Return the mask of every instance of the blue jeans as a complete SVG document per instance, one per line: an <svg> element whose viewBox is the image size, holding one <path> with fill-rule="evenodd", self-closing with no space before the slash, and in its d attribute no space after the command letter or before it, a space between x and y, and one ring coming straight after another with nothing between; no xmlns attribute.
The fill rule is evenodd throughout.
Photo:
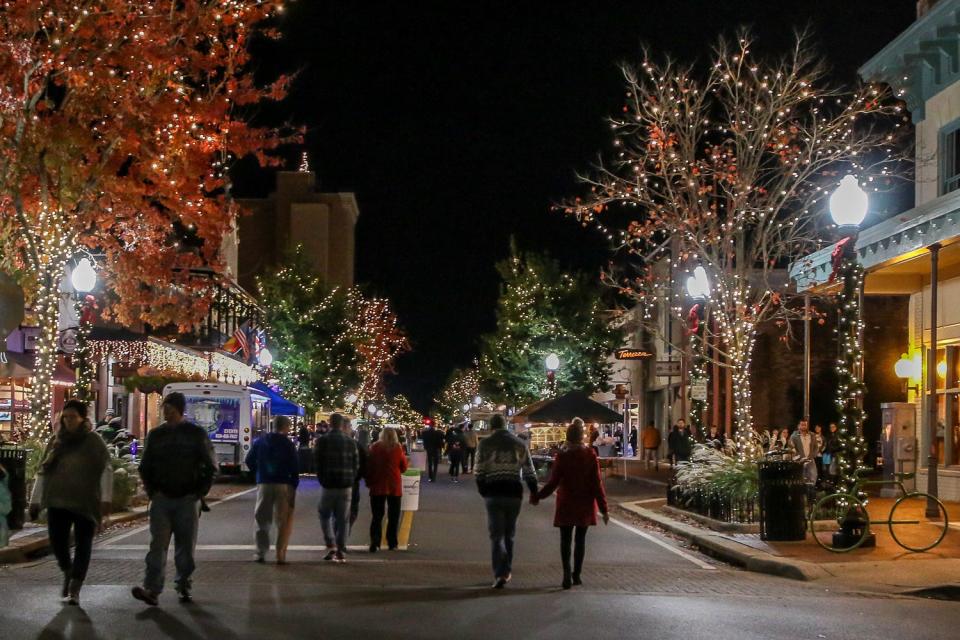
<svg viewBox="0 0 960 640"><path fill-rule="evenodd" d="M516 529L516 522L521 509L522 498L492 496L485 499L488 521L488 529L491 542L492 560L492 566L495 578L507 577L512 571L513 548Z"/></svg>
<svg viewBox="0 0 960 640"><path fill-rule="evenodd" d="M158 493L151 498L149 509L150 548L146 556L146 572L143 587L152 592L158 594L162 592L165 578L165 568L170 538L174 538L175 552L176 584L189 588L191 575L195 569L194 557L199 523L199 498L195 496L187 496L179 498L170 498Z"/></svg>
<svg viewBox="0 0 960 640"><path fill-rule="evenodd" d="M346 540L349 530L349 516L352 492L352 487L342 488L327 488L322 488L320 501L318 507L319 516L326 545L331 548L335 547L341 551L346 548Z"/></svg>

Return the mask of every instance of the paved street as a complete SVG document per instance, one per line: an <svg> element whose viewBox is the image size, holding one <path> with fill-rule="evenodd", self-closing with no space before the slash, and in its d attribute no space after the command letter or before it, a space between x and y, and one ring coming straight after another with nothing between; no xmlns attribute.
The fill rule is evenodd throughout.
<svg viewBox="0 0 960 640"><path fill-rule="evenodd" d="M180 605L168 590L157 609L146 608L129 597L129 587L140 580L148 535L140 526L99 540L80 609L60 605L57 597L58 571L51 559L5 569L0 575L0 637L5 638L336 638L359 637L413 638L555 638L586 634L596 638L646 637L669 638L860 638L894 634L912 638L943 638L953 634L960 621L960 609L954 603L837 592L806 583L739 571L687 550L653 532L615 524L590 530L584 585L567 593L559 589L558 535L551 525L553 499L535 508L525 505L521 518L513 582L503 592L491 591L484 515L470 475L457 486L443 476L438 484L424 484L408 551L372 555L359 551L366 543L366 503L350 541L357 549L342 566L322 562L322 542L316 517L317 484L305 479L301 486L288 566L252 563L252 514L255 492L244 493L217 505L201 521L194 605Z"/></svg>

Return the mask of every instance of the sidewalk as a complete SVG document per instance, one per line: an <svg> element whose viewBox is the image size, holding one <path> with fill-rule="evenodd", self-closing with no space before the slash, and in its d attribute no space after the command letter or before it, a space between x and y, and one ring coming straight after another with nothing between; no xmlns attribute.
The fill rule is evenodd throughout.
<svg viewBox="0 0 960 640"><path fill-rule="evenodd" d="M12 564L26 561L49 552L49 542L46 525L29 522L21 530L12 532L9 545L5 547L0 547L0 564ZM99 536L114 526L135 521L147 517L148 503L133 507L125 511L112 514L104 519ZM218 483L213 486L207 497L208 504L214 504L230 496L250 488L255 485L229 483Z"/></svg>
<svg viewBox="0 0 960 640"><path fill-rule="evenodd" d="M960 584L960 531L955 523L960 522L960 503L945 503L952 525L942 543L931 551L920 553L907 552L893 541L886 525L873 525L870 530L877 534L876 548L862 548L846 553L833 553L822 548L808 535L807 540L800 542L769 542L760 540L759 533L741 533L717 531L709 528L694 518L677 515L677 511L666 507L666 500L659 501L626 499L620 502L620 507L637 517L684 539L707 554L750 571L771 574L798 580L813 581L866 591L896 594ZM867 504L873 520L886 520L893 500L874 498Z"/></svg>

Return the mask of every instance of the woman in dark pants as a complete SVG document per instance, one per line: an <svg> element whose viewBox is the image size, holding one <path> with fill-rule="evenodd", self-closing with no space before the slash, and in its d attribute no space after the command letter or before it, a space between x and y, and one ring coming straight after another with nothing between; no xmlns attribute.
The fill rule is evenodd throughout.
<svg viewBox="0 0 960 640"><path fill-rule="evenodd" d="M395 429L386 427L382 432L379 440L371 445L367 455L365 479L370 495L372 519L370 530L370 552L374 553L379 549L382 537L382 525L385 509L387 512L387 525L386 538L389 549L394 550L398 548L398 532L402 494L402 474L409 466Z"/></svg>
<svg viewBox="0 0 960 640"><path fill-rule="evenodd" d="M112 495L112 473L109 453L101 437L93 432L87 417L87 405L78 400L69 400L61 413L59 429L45 449L30 505L31 519L36 520L41 510L46 508L50 543L64 577L61 596L74 605L79 604L80 591L88 569L94 535L99 526L101 517L109 512ZM71 528L75 543L74 556L70 556L70 542Z"/></svg>
<svg viewBox="0 0 960 640"><path fill-rule="evenodd" d="M548 483L537 494L538 501L544 499L556 490L557 496L554 524L561 531L561 554L563 570L562 588L568 589L573 585L582 585L581 573L585 552L585 540L588 527L597 524L596 512L598 505L605 524L609 521L606 499L601 477L598 459L593 449L584 445L584 422L577 417L568 428L565 446L556 456ZM573 568L570 563L571 543L573 543Z"/></svg>

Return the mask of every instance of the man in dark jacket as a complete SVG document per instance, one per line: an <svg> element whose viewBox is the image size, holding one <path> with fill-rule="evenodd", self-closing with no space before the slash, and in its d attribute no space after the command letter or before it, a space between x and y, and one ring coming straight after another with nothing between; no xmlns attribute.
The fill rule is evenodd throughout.
<svg viewBox="0 0 960 640"><path fill-rule="evenodd" d="M349 513L353 488L359 472L359 455L357 443L349 434L349 421L340 414L336 413L331 415L330 424L330 432L316 441L315 448L315 463L318 480L322 488L318 511L328 551L324 559L328 561L345 562L346 539L349 531Z"/></svg>
<svg viewBox="0 0 960 640"><path fill-rule="evenodd" d="M428 475L429 482L435 482L439 463L444 444L444 435L430 423L422 432L421 436L425 452L427 457Z"/></svg>
<svg viewBox="0 0 960 640"><path fill-rule="evenodd" d="M276 554L277 564L286 564L286 553L292 526L292 521L299 478L298 452L288 436L291 422L287 416L277 416L274 420L274 431L255 440L245 460L246 466L255 474L258 491L255 512L257 549L254 560L262 563L270 546L270 526L275 523L277 527Z"/></svg>
<svg viewBox="0 0 960 640"><path fill-rule="evenodd" d="M492 562L495 581L493 585L494 589L502 589L512 576L513 545L523 494L523 482L531 492L530 503L536 505L537 484L535 468L526 445L506 430L506 421L502 415L496 414L491 419L491 435L479 442L475 471L478 490L485 500L492 551Z"/></svg>
<svg viewBox="0 0 960 640"><path fill-rule="evenodd" d="M205 430L185 420L186 399L182 393L173 392L164 397L162 409L165 422L148 433L139 469L145 491L150 499L149 514L151 540L146 559L146 570L143 586L134 587L132 593L135 598L153 606L158 603L158 597L163 589L165 564L171 535L175 543L176 588L182 603L192 600L190 578L195 568L194 557L201 499L209 491L216 470L211 443Z"/></svg>
<svg viewBox="0 0 960 640"><path fill-rule="evenodd" d="M461 424L457 424L446 433L445 440L446 448L449 460L449 473L454 483L459 483L459 477L465 449L465 442Z"/></svg>

